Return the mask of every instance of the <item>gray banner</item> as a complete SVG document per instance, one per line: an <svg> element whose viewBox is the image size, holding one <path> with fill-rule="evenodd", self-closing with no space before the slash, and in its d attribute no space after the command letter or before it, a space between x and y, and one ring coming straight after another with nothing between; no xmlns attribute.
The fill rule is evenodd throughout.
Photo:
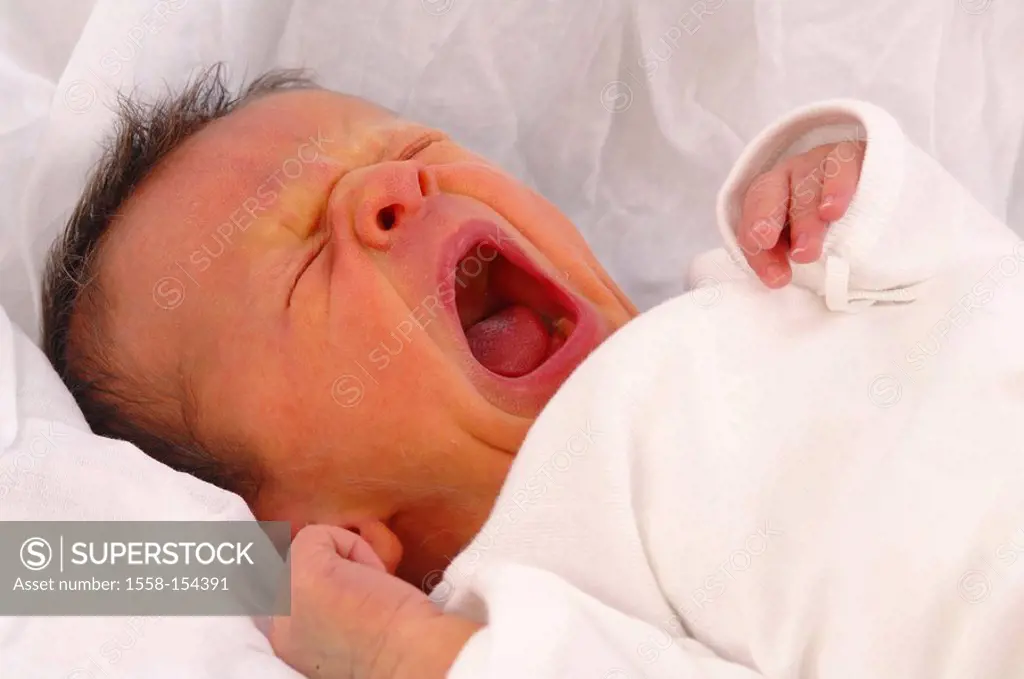
<svg viewBox="0 0 1024 679"><path fill-rule="evenodd" d="M0 522L0 616L96 615L284 615L290 613L290 568L286 559L291 527L287 522L85 522Z"/></svg>

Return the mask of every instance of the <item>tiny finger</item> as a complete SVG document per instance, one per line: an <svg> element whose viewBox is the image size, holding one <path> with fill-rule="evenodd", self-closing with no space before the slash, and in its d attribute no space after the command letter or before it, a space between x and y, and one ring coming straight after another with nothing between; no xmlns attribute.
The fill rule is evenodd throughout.
<svg viewBox="0 0 1024 679"><path fill-rule="evenodd" d="M789 216L791 248L789 253L792 260L798 263L808 263L816 261L820 256L825 236L826 224L819 215L819 205L822 194L822 183L813 175L804 176L797 182L797 175L793 175L794 183L792 190L793 197Z"/></svg>
<svg viewBox="0 0 1024 679"><path fill-rule="evenodd" d="M788 241L770 250L763 250L747 257L751 268L765 285L773 289L784 287L791 281L792 271L787 255Z"/></svg>
<svg viewBox="0 0 1024 679"><path fill-rule="evenodd" d="M822 196L818 212L820 218L826 222L838 221L847 211L855 193L859 182L863 157L863 143L846 141L839 144L829 153L824 162Z"/></svg>
<svg viewBox="0 0 1024 679"><path fill-rule="evenodd" d="M743 208L737 233L737 241L749 265L763 281L768 274L766 266L774 263L779 265L778 257L770 254L778 243L786 222L790 197L790 173L788 168L780 168L762 175L755 180L745 195Z"/></svg>
<svg viewBox="0 0 1024 679"><path fill-rule="evenodd" d="M298 535L295 542L304 541L301 548L309 557L324 563L334 562L339 556L343 559L382 570L386 568L376 553L364 539L357 534L339 527L327 525L316 525L304 528ZM293 552L296 546L293 542Z"/></svg>

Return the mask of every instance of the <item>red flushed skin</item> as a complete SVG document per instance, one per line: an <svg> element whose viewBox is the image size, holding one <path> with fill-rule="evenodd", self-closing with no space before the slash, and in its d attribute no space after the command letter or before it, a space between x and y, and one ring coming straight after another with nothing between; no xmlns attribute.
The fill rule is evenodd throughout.
<svg viewBox="0 0 1024 679"><path fill-rule="evenodd" d="M185 411L192 436L225 461L259 471L260 489L247 499L258 518L359 528L389 567L414 584L449 561L483 524L533 419L583 358L636 312L591 253L575 227L549 202L436 130L412 123L362 100L320 90L296 90L260 98L205 127L163 160L124 204L104 246L97 280L103 289L110 346L138 390L158 385L160 390L133 395L171 423ZM579 315L566 344L530 374L508 379L485 370L470 352L451 299L444 300L445 278L473 244L489 240L510 260L548 282L551 293ZM89 326L72 321L72 337Z"/></svg>

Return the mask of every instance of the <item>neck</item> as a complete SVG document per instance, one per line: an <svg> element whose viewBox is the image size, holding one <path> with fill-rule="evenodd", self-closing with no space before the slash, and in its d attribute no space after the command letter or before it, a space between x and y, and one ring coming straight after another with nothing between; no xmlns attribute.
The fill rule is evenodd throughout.
<svg viewBox="0 0 1024 679"><path fill-rule="evenodd" d="M403 544L403 557L396 572L397 576L415 586L428 592L439 583L445 570L462 550L466 548L483 525L493 504L493 496L489 502L467 503L457 507L435 507L434 511L395 516L389 526Z"/></svg>
<svg viewBox="0 0 1024 679"><path fill-rule="evenodd" d="M460 552L468 546L487 520L517 453L534 418L512 416L488 407L474 417L475 428L465 427L466 436L460 454L473 457L474 463L464 468L473 471L456 486L452 486L427 498L418 498L388 521L388 526L402 543L403 556L395 575L415 586L428 591L440 582L442 574Z"/></svg>

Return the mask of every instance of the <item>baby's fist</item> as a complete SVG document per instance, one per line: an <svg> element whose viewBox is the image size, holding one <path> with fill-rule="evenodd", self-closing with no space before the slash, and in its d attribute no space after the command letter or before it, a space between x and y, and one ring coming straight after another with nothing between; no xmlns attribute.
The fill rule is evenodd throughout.
<svg viewBox="0 0 1024 679"><path fill-rule="evenodd" d="M291 572L291 615L274 618L268 635L275 652L288 664L310 679L377 679L396 676L396 671L406 660L406 648L395 640L406 633L403 628L429 622L440 614L424 593L390 574L369 544L356 534L337 527L318 525L305 527L295 537L290 550Z"/></svg>
<svg viewBox="0 0 1024 679"><path fill-rule="evenodd" d="M786 159L754 180L745 195L737 236L738 243L750 266L761 281L771 288L778 288L790 283L792 272L789 262L806 263L814 262L821 256L827 224L837 220L845 214L857 188L866 147L863 142L845 141L817 147L803 154Z"/></svg>

